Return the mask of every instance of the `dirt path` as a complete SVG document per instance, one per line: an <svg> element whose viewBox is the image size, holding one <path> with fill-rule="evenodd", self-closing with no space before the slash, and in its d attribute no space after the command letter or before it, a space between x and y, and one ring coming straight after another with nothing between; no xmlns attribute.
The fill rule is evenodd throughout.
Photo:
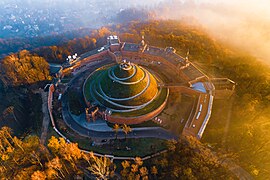
<svg viewBox="0 0 270 180"><path fill-rule="evenodd" d="M43 120L42 124L41 135L40 140L42 144L44 144L46 140L47 136L47 133L50 120L49 116L48 107L48 92L44 92L42 89L38 92L41 94L42 100L42 104Z"/></svg>

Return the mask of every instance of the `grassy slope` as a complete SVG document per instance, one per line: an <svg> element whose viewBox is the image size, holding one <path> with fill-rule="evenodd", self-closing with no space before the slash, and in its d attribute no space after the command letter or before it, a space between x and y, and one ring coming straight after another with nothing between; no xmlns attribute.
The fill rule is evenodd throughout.
<svg viewBox="0 0 270 180"><path fill-rule="evenodd" d="M90 93L90 88L91 82L97 86L100 81L101 85L101 86L106 94L112 97L129 97L134 95L142 91L146 85L147 81L146 82L146 78L141 82L135 85L122 85L118 83L114 82L110 79L109 78L106 70L100 70L93 74L88 80L85 85L85 95L87 99L92 100ZM155 79L151 74L150 77L150 85L146 91L140 96L136 98L131 101L124 101L120 102L121 104L128 105L138 105L147 102L153 98L157 92L157 84ZM107 104L108 107L115 108L113 105L108 104L108 102L104 101L96 96L99 100L105 104Z"/></svg>
<svg viewBox="0 0 270 180"><path fill-rule="evenodd" d="M133 96L139 93L146 87L147 83L147 79L146 77L140 82L136 84L132 85L125 85L114 82L110 79L109 80L108 74L105 74L101 81L101 86L106 94L110 95L112 97L119 97L121 98ZM147 90L141 97L141 102L146 102L149 100L156 94L157 90L156 86L157 86L156 82L153 76L151 76L150 79L150 85ZM132 79L136 80L141 78L143 75L143 73L140 69L138 72Z"/></svg>
<svg viewBox="0 0 270 180"><path fill-rule="evenodd" d="M155 109L157 109L165 100L167 96L168 90L164 88L162 88L161 91L160 95L148 105L145 108L138 110L130 112L124 112L122 113L114 112L113 115L119 115L127 117L138 116L146 114L154 110Z"/></svg>

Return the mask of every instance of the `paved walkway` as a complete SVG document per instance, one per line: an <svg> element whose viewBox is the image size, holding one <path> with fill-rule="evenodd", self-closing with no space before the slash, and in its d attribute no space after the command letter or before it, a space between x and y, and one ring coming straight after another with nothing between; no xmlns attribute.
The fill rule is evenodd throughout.
<svg viewBox="0 0 270 180"><path fill-rule="evenodd" d="M47 136L47 133L50 120L48 108L48 92L44 92L41 88L39 92L41 94L42 100L42 106L43 118L41 134L40 140L42 144L44 144L46 140Z"/></svg>
<svg viewBox="0 0 270 180"><path fill-rule="evenodd" d="M70 113L68 105L67 96L68 95L64 94L62 100L62 110L63 118L66 123L70 128L78 133L83 136L93 138L110 139L114 139L116 134L112 131L97 131L88 129L75 121ZM145 138L149 137L163 139L177 139L177 137L166 130L161 128L150 129L146 128L136 128L130 133L128 135L129 138ZM125 138L125 134L124 133L120 131L118 134L119 139L120 138Z"/></svg>

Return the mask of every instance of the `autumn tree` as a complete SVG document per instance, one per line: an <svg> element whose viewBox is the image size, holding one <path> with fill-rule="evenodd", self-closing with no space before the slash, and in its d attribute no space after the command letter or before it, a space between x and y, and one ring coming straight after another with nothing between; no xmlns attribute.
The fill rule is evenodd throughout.
<svg viewBox="0 0 270 180"><path fill-rule="evenodd" d="M219 161L219 158L209 150L206 146L202 144L194 137L189 136L187 137L182 137L176 142L172 142L168 143L170 148L168 152L157 158L154 162L156 164L156 168L160 170L159 175L160 179L177 179L181 178L186 179L212 179L218 177L222 179L226 179L234 177L225 166L224 168Z"/></svg>
<svg viewBox="0 0 270 180"><path fill-rule="evenodd" d="M0 178L9 177L12 179L31 179L31 176L36 177L39 173L37 172L34 174L35 171L42 170L44 167L44 161L49 156L48 152L44 146L40 142L38 137L34 136L30 136L26 137L23 141L19 139L11 134L11 129L6 127L2 127L0 131L0 149L1 153L0 166Z"/></svg>
<svg viewBox="0 0 270 180"><path fill-rule="evenodd" d="M89 152L91 153L83 153L82 156L84 160L88 163L88 167L87 168L90 172L92 174L98 179L108 179L116 177L114 171L115 173L116 166L106 157L99 157L95 156L93 152Z"/></svg>
<svg viewBox="0 0 270 180"><path fill-rule="evenodd" d="M122 127L122 129L125 134L125 139L126 139L128 132L129 134L132 130L131 127L126 125L125 123Z"/></svg>
<svg viewBox="0 0 270 180"><path fill-rule="evenodd" d="M72 167L76 168L76 164L78 161L82 156L82 154L79 148L77 143L66 143L64 139L62 138L57 139L53 135L49 141L48 147L52 150L52 152L58 156L62 157L65 160L69 162L72 166Z"/></svg>
<svg viewBox="0 0 270 180"><path fill-rule="evenodd" d="M136 157L134 161L135 162L131 162L126 160L121 163L123 170L122 168L121 175L122 179L140 179L147 180L149 177L148 171L147 167L143 166L143 162L141 158L140 157Z"/></svg>
<svg viewBox="0 0 270 180"><path fill-rule="evenodd" d="M50 79L49 72L49 66L45 59L36 55L31 55L28 51L24 50L18 53L9 55L10 56L5 57L1 63L1 76L8 82L10 86L16 86L26 84L31 84L42 81L48 80Z"/></svg>
<svg viewBox="0 0 270 180"><path fill-rule="evenodd" d="M39 171L35 171L31 176L31 180L45 180L46 178L46 174L44 172L37 170Z"/></svg>

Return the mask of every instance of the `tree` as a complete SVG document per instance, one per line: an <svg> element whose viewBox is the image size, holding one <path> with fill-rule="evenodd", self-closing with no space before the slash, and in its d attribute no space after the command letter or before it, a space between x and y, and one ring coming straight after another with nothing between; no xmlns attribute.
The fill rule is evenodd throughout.
<svg viewBox="0 0 270 180"><path fill-rule="evenodd" d="M140 157L136 157L133 163L129 162L131 161L126 161L126 160L121 163L123 170L121 171L121 175L122 179L140 179L147 180L149 177L148 171L147 167L143 167L143 162L141 158Z"/></svg>
<svg viewBox="0 0 270 180"><path fill-rule="evenodd" d="M98 178L96 179L100 179L104 180L109 179L110 175L113 174L114 168L113 171L110 167L112 164L108 158L106 157L97 157L93 155L93 153L92 152L89 156L91 157L91 162L89 167L87 167L88 170Z"/></svg>
<svg viewBox="0 0 270 180"><path fill-rule="evenodd" d="M49 140L48 147L53 153L57 153L60 148L60 144L58 139L54 136L52 136Z"/></svg>
<svg viewBox="0 0 270 180"><path fill-rule="evenodd" d="M170 151L175 151L176 150L176 146L177 142L176 140L169 140L165 143L167 143L167 146Z"/></svg>
<svg viewBox="0 0 270 180"><path fill-rule="evenodd" d="M214 154L204 145L199 142L196 138L191 136L181 137L178 141L173 143L168 143L169 147L173 144L174 148L170 148L168 152L157 158L156 165L160 170L159 177L162 179L177 179L181 178L186 179L213 179L217 177L224 179L229 179L234 177L227 168L222 166L218 159L216 154Z"/></svg>
<svg viewBox="0 0 270 180"><path fill-rule="evenodd" d="M153 175L154 179L157 179L158 170L156 166L152 166L151 169L151 174Z"/></svg>
<svg viewBox="0 0 270 180"><path fill-rule="evenodd" d="M120 128L119 124L114 124L113 129L113 130L115 133L115 138L117 141L117 138L118 132Z"/></svg>
<svg viewBox="0 0 270 180"><path fill-rule="evenodd" d="M140 171L140 176L141 176L143 180L147 180L148 178L148 171L146 167L142 167L138 170Z"/></svg>
<svg viewBox="0 0 270 180"><path fill-rule="evenodd" d="M63 170L62 171L63 164L57 155L55 158L51 160L46 163L46 167L48 168L47 171L49 178L55 177L60 178L65 178L65 176ZM60 172L60 176L59 174Z"/></svg>
<svg viewBox="0 0 270 180"><path fill-rule="evenodd" d="M125 139L126 139L128 132L129 134L132 130L131 127L126 125L125 123L122 127L122 129L125 134Z"/></svg>
<svg viewBox="0 0 270 180"><path fill-rule="evenodd" d="M27 50L23 50L18 53L7 56L1 62L1 69L2 73L1 75L8 83L8 85L12 86L16 86L26 84L31 84L42 81L48 80L52 77L49 76L49 65L45 60L45 59L36 55L34 55L30 54Z"/></svg>
<svg viewBox="0 0 270 180"><path fill-rule="evenodd" d="M49 141L48 147L52 150L52 152L56 154L66 160L76 169L76 164L79 159L82 158L82 154L80 149L78 148L78 144L76 143L66 143L64 139L62 138L57 139L53 135Z"/></svg>
<svg viewBox="0 0 270 180"><path fill-rule="evenodd" d="M42 174L43 174L40 170L44 169L44 164L48 156L48 151L44 150L45 147L41 144L38 137L34 136L29 136L25 137L23 141L16 137L11 135L11 129L6 127L2 127L0 131L0 148L1 152L0 167L0 178L4 178L8 177L11 179L28 179L37 177Z"/></svg>
<svg viewBox="0 0 270 180"><path fill-rule="evenodd" d="M135 163L136 164L139 166L142 166L143 162L141 158L139 157L135 157L135 161L134 159Z"/></svg>
<svg viewBox="0 0 270 180"><path fill-rule="evenodd" d="M38 171L40 170L36 171L31 175L31 180L45 180L46 178L46 174L42 171Z"/></svg>

